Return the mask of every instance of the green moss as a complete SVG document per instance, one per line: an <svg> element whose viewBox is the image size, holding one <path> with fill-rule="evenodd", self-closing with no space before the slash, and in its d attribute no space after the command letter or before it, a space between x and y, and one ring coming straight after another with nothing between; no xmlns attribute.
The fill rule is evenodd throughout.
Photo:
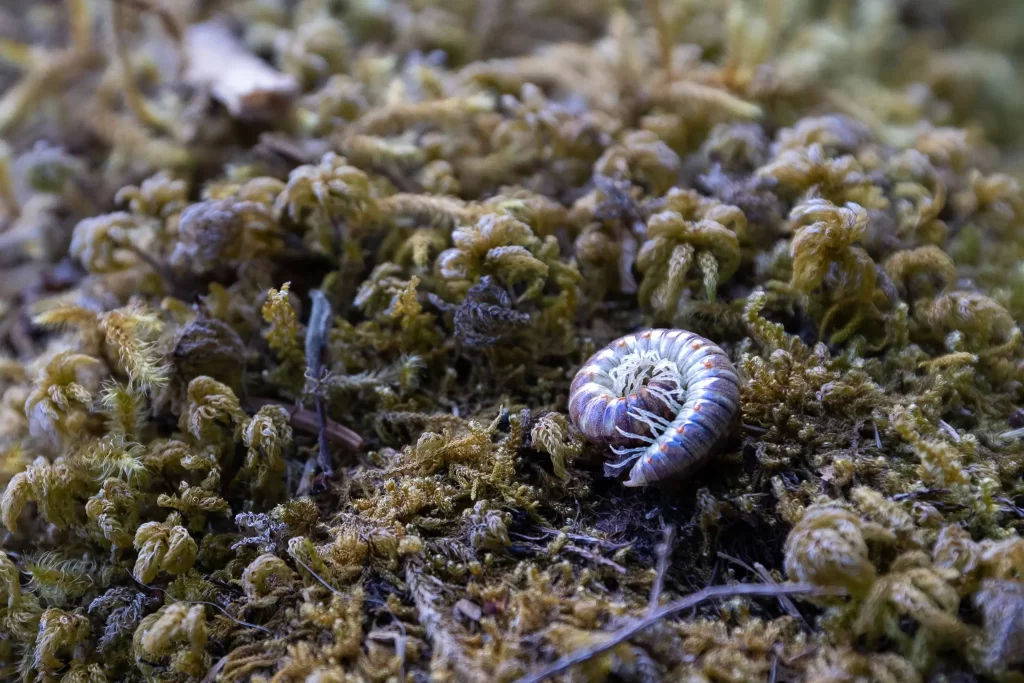
<svg viewBox="0 0 1024 683"><path fill-rule="evenodd" d="M0 354L0 676L30 680L304 681L513 680L566 653L593 646L656 602L721 583L799 581L846 590L843 596L770 601L735 597L666 619L580 665L566 680L827 681L1021 680L1019 612L1023 604L1024 393L1024 198L1005 142L1021 139L1018 7L964 3L707 3L245 2L124 9L117 23L81 0L18 12L14 34L38 37L37 52L9 40L0 49L12 68L0 70ZM587 357L625 334L650 326L682 327L714 339L743 375L741 416L704 470L661 489L629 490L601 471L609 449L588 443L567 418L569 384ZM195 56L194 28L208 13L232 15L243 30L235 50L290 88L241 98L196 83L162 56ZM124 50L105 49L110 28Z"/></svg>

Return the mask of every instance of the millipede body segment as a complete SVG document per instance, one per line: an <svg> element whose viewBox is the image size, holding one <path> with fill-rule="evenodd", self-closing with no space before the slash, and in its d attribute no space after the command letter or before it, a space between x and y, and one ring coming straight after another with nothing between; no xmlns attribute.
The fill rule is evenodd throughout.
<svg viewBox="0 0 1024 683"><path fill-rule="evenodd" d="M571 421L591 441L607 444L628 463L635 461L624 485L637 487L685 475L705 463L720 440L729 430L740 404L740 380L735 368L723 350L711 341L688 331L675 329L655 329L620 338L593 355L577 373L570 390L569 413Z"/></svg>

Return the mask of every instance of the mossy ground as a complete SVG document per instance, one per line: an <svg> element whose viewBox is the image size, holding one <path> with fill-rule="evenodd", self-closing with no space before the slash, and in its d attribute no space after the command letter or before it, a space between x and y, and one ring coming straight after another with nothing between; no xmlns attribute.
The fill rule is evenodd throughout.
<svg viewBox="0 0 1024 683"><path fill-rule="evenodd" d="M1024 199L1014 170L1024 108L1019 68L1024 42L1019 3L849 2L488 2L113 2L71 0L0 7L0 487L0 673L15 680L321 681L516 680L570 652L591 647L658 604L720 584L802 582L843 596L731 597L671 616L561 675L567 680L867 682L1024 679L1024 413L1023 409ZM587 356L620 336L650 326L687 328L723 346L744 378L740 418L713 459L694 476L657 489L629 490L604 472L609 450L589 443L567 420L568 386ZM215 49L225 68L199 73L188 64Z"/></svg>

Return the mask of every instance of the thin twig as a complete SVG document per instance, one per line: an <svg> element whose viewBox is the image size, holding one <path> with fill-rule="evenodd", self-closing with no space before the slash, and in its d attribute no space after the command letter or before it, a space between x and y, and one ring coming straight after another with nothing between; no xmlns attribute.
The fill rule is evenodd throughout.
<svg viewBox="0 0 1024 683"><path fill-rule="evenodd" d="M1011 440L1016 439L1024 435L1024 427L1004 432L998 435L998 438L1006 440Z"/></svg>
<svg viewBox="0 0 1024 683"><path fill-rule="evenodd" d="M273 636L273 631L261 626L244 621L235 617L228 612L221 606L215 603L195 600L182 600L175 598L167 591L158 587L148 585L132 577L133 581L144 588L161 592L171 601L175 603L190 604L199 604L213 607L225 615L228 619L241 626L255 629Z"/></svg>
<svg viewBox="0 0 1024 683"><path fill-rule="evenodd" d="M961 442L961 438L959 434L955 428L945 421L940 419L938 422L941 429L947 433L955 442L959 443Z"/></svg>
<svg viewBox="0 0 1024 683"><path fill-rule="evenodd" d="M318 438L319 464L324 473L329 477L333 477L333 468L331 462L330 453L328 447L327 427L326 426L327 420L325 404L322 395L315 398L317 421L318 419Z"/></svg>
<svg viewBox="0 0 1024 683"><path fill-rule="evenodd" d="M519 679L516 683L538 683L608 651L665 618L694 607L706 601L740 595L774 597L781 595L793 595L834 596L846 594L845 590L837 588L829 588L807 584L741 584L713 586L668 604L643 617L630 621L626 625L611 633L607 640L597 645L581 648L557 660L551 664Z"/></svg>
<svg viewBox="0 0 1024 683"><path fill-rule="evenodd" d="M285 402L266 398L254 397L249 400L249 404L256 409L268 405L278 405L289 411L290 421L293 427L307 433L320 435L319 419L317 413L308 409L296 408ZM364 444L362 437L358 433L326 416L324 424L326 437L331 443L335 443L355 452L360 451Z"/></svg>
<svg viewBox="0 0 1024 683"><path fill-rule="evenodd" d="M330 302L321 290L312 290L310 294L312 301L312 308L307 328L306 345L307 375L315 382L314 395L318 425L319 465L328 478L333 477L333 470L328 445L326 408L321 384L326 375L323 358L332 319Z"/></svg>
<svg viewBox="0 0 1024 683"><path fill-rule="evenodd" d="M655 579L651 588L649 602L649 615L657 610L664 585L665 578L670 562L675 535L675 526L671 524L664 526L663 533L663 539L657 550L658 552L658 559Z"/></svg>
<svg viewBox="0 0 1024 683"><path fill-rule="evenodd" d="M317 573L306 563L297 557L291 556L294 561L303 568L321 584L341 599L346 600L354 600L355 596L344 593L329 583ZM394 618L397 619L388 606L387 603L378 599L364 594L360 599L362 602L382 607ZM404 625L400 624L400 628L404 631Z"/></svg>
<svg viewBox="0 0 1024 683"><path fill-rule="evenodd" d="M632 542L613 542L593 536L579 533L568 532L566 535L570 540L586 542L598 545L606 550L615 551L632 545ZM549 536L557 536L563 532L556 529L541 527L540 530ZM515 534L521 538L537 541L543 540L543 537L532 537L521 534Z"/></svg>
<svg viewBox="0 0 1024 683"><path fill-rule="evenodd" d="M1024 519L1024 509L1016 505L1013 500L1005 497L1001 497L996 499L996 500L1004 505L1003 510L1007 512L1011 512Z"/></svg>
<svg viewBox="0 0 1024 683"><path fill-rule="evenodd" d="M352 596L341 592L341 591L330 584L318 574L307 564L298 558L292 555L292 559L301 566L320 583L334 594L346 600L350 600L354 597Z"/></svg>
<svg viewBox="0 0 1024 683"><path fill-rule="evenodd" d="M596 564L608 567L620 575L626 575L627 569L621 565L601 555L572 544L566 544L561 550L574 553L592 561Z"/></svg>
<svg viewBox="0 0 1024 683"><path fill-rule="evenodd" d="M717 556L725 560L733 563L758 576L767 583L778 585L778 583L763 565L757 564L753 567L739 559L718 551ZM787 596L779 596L778 601L784 610L791 616L800 620L806 624L806 621L793 601Z"/></svg>
<svg viewBox="0 0 1024 683"><path fill-rule="evenodd" d="M214 683L229 660L230 654L222 657L208 670L206 676L202 679L201 683Z"/></svg>

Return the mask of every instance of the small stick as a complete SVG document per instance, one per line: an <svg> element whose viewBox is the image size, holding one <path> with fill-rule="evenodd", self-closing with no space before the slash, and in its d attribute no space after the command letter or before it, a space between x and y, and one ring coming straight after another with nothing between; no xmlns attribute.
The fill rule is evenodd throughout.
<svg viewBox="0 0 1024 683"><path fill-rule="evenodd" d="M961 438L957 430L948 423L941 419L938 421L941 429L947 433L955 442L959 443L961 442Z"/></svg>
<svg viewBox="0 0 1024 683"><path fill-rule="evenodd" d="M596 537L578 533L567 533L566 535L569 539L598 545L607 550L616 551L632 545L632 542L620 542L616 543ZM563 532L551 528L541 527L540 531L549 536L556 536ZM532 537L521 534L516 534L519 538L524 538L528 540L540 541L544 537Z"/></svg>
<svg viewBox="0 0 1024 683"><path fill-rule="evenodd" d="M663 533L663 539L657 550L658 552L658 559L655 579L651 588L649 602L649 615L658 609L661 594L663 590L665 577L669 566L675 534L675 526L671 524L664 526Z"/></svg>
<svg viewBox="0 0 1024 683"><path fill-rule="evenodd" d="M764 566L758 563L753 567L740 559L731 556L721 552L717 552L718 557L737 565L753 574L757 575L763 580L768 583L778 585L778 583ZM786 596L779 596L778 600L783 609L791 616L807 623L793 601Z"/></svg>
<svg viewBox="0 0 1024 683"><path fill-rule="evenodd" d="M271 630L261 626L241 620L231 615L225 608L220 605L215 603L197 600L181 600L176 598L171 595L164 589L156 586L152 586L139 581L129 574L130 578L138 585L147 589L161 592L170 600L175 603L188 604L195 605L199 604L213 607L219 611L230 620L241 626L258 630L273 635Z"/></svg>
<svg viewBox="0 0 1024 683"><path fill-rule="evenodd" d="M307 329L305 352L307 363L307 375L315 382L314 395L318 425L319 465L327 477L333 476L327 437L327 422L326 409L321 384L325 376L325 368L323 362L323 355L331 322L331 304L321 290L311 290L312 308Z"/></svg>
<svg viewBox="0 0 1024 683"><path fill-rule="evenodd" d="M1016 429L1004 432L998 435L998 438L1005 440L1012 440L1024 436L1024 428Z"/></svg>
<svg viewBox="0 0 1024 683"><path fill-rule="evenodd" d="M565 551L574 553L592 561L596 564L608 567L620 575L624 575L628 572L626 568L609 559L580 547L572 544L566 544L562 549Z"/></svg>
<svg viewBox="0 0 1024 683"><path fill-rule="evenodd" d="M613 648L663 619L710 600L741 595L775 597L782 595L811 595L818 596L847 594L843 589L817 586L810 584L800 583L787 585L771 584L747 584L712 586L673 602L669 603L645 616L631 621L611 634L608 639L597 645L581 648L557 660L550 665L518 679L517 683L539 683L553 676L564 672L574 666L587 661Z"/></svg>
<svg viewBox="0 0 1024 683"><path fill-rule="evenodd" d="M320 431L319 419L316 412L301 408L297 409L285 402L266 398L254 397L248 401L253 407L257 408L269 405L278 405L289 411L290 421L293 427L307 433L319 435ZM351 451L360 451L364 444L362 437L351 429L327 417L324 423L324 432L329 442L340 445Z"/></svg>

